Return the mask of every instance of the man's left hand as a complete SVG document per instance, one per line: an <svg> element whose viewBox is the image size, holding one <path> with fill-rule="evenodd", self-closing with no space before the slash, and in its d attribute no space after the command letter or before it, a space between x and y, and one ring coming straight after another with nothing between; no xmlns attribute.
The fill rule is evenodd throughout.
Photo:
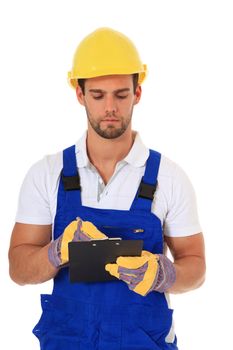
<svg viewBox="0 0 233 350"><path fill-rule="evenodd" d="M116 264L108 264L104 267L110 274L127 283L130 290L132 290L140 295L145 296L152 291L165 292L175 281L175 269L172 263L165 255L159 254L153 254L147 251L142 251L141 257L118 257Z"/></svg>

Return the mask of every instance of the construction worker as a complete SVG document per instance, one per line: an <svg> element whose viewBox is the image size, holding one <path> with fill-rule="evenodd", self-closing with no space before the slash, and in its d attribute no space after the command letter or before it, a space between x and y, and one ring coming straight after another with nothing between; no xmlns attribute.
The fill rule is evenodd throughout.
<svg viewBox="0 0 233 350"><path fill-rule="evenodd" d="M32 166L26 176L21 189L17 214L9 249L10 277L18 284L35 284L54 279L52 295L41 295L42 316L32 332L39 338L41 350L63 349L114 350L178 349L173 324L173 313L169 301L169 293L183 293L199 287L204 282L205 268L204 243L198 218L194 191L188 177L178 165L156 151L150 150L143 144L138 132L132 130L132 116L134 107L140 100L142 92L141 85L146 76L147 70L131 40L119 32L109 28L99 28L83 39L75 52L72 68L68 75L69 84L75 89L79 103L85 107L87 118L87 131L77 143L61 152L44 158ZM68 242L119 237L125 240L143 240L143 250L141 256L119 257L114 264L106 264L105 268L108 273L116 277L114 281L69 283ZM171 253L172 260L165 255L168 247Z"/></svg>

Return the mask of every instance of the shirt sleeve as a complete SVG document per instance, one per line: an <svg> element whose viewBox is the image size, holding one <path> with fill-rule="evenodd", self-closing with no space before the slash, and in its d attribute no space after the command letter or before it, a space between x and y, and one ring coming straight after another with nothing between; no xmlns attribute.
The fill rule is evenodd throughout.
<svg viewBox="0 0 233 350"><path fill-rule="evenodd" d="M170 193L167 205L167 213L164 222L164 235L172 237L182 237L191 235L196 234L202 231L199 221L196 201L196 197L194 189L188 177L184 171L177 165L175 166L174 176L172 180Z"/></svg>
<svg viewBox="0 0 233 350"><path fill-rule="evenodd" d="M44 158L36 163L30 168L25 177L20 190L18 202L18 206L16 216L16 222L24 223L29 224L39 224L44 225L51 224L52 220L49 201L49 179L46 158Z"/></svg>

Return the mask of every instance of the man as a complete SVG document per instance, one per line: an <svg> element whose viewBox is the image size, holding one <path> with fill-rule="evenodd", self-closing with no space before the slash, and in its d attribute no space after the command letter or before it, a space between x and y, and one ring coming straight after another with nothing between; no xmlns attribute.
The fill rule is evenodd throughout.
<svg viewBox="0 0 233 350"><path fill-rule="evenodd" d="M39 339L42 350L63 349L112 349L142 349L178 349L172 322L172 311L169 306L168 293L182 293L199 287L204 282L205 264L203 236L199 225L193 189L186 175L177 165L157 152L151 151L143 145L138 133L132 130L132 117L134 106L141 100L141 85L146 75L146 66L142 64L134 44L122 34L109 28L100 28L86 37L80 44L75 53L72 70L69 74L69 83L75 88L79 103L85 107L87 118L87 131L77 144L53 156L49 156L35 164L29 171L22 186L15 226L13 230L9 253L11 278L18 284L40 283L54 278L53 295L42 295L43 315L33 331ZM117 278L113 281L92 283L70 283L68 275L68 242L120 237L124 239L140 239L144 242L142 255L138 257L119 257L115 264L107 264L104 269ZM173 257L173 262L166 257L167 246Z"/></svg>

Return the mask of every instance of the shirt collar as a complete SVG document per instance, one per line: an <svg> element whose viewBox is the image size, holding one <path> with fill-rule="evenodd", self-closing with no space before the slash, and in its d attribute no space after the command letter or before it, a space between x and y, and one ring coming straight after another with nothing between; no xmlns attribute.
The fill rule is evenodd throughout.
<svg viewBox="0 0 233 350"><path fill-rule="evenodd" d="M149 149L144 145L138 132L136 132L135 140L134 141L133 145L130 150L128 154L124 159L127 163L135 167L139 167L144 166L149 156Z"/></svg>
<svg viewBox="0 0 233 350"><path fill-rule="evenodd" d="M125 162L135 167L139 167L144 166L149 156L149 149L144 145L138 132L136 132L135 135L135 139L133 145L130 150L128 154L121 162ZM85 167L89 167L92 165L91 164L87 155L86 144L86 142L87 132L85 132L75 145L77 163L79 168Z"/></svg>
<svg viewBox="0 0 233 350"><path fill-rule="evenodd" d="M75 146L76 158L78 167L81 168L85 167L90 166L90 162L88 156L87 157L86 142L87 133L86 131L78 141Z"/></svg>

